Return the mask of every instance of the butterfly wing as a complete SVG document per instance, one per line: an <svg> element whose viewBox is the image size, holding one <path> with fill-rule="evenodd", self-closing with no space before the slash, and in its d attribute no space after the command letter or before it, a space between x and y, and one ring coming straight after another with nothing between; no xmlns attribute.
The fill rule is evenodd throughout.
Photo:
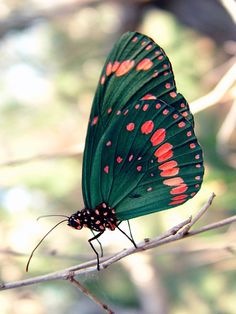
<svg viewBox="0 0 236 314"><path fill-rule="evenodd" d="M92 208L104 201L116 210L117 220L124 220L174 207L185 202L196 194L200 188L203 176L203 167L202 150L196 139L191 123L182 116L176 109L160 100L141 100L125 109L114 117L113 122L104 133L97 147L92 166L90 186L91 192L91 204Z"/></svg>
<svg viewBox="0 0 236 314"><path fill-rule="evenodd" d="M124 110L137 101L141 99L145 100L160 99L175 109L193 124L193 118L189 110L188 103L181 94L177 93L172 68L169 60L164 51L153 40L146 36L135 32L128 32L123 35L115 45L108 57L102 72L93 103L88 128L83 163L83 177L82 182L84 202L87 208L91 208L92 201L91 200L91 175L93 160L99 143L108 126L112 124L116 114Z"/></svg>

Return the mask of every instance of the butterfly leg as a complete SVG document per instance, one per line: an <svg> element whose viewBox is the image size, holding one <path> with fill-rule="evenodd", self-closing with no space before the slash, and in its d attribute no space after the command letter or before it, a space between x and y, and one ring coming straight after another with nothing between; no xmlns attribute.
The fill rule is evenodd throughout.
<svg viewBox="0 0 236 314"><path fill-rule="evenodd" d="M132 240L133 245L134 243L135 248L137 248L137 246L134 240L132 233L130 223L128 219L127 221L128 227L129 229L130 237Z"/></svg>
<svg viewBox="0 0 236 314"><path fill-rule="evenodd" d="M103 248L101 243L98 239L97 237L96 239L100 247L101 253L100 257L103 257ZM91 231L94 237L95 236L96 236L93 230L91 230Z"/></svg>
<svg viewBox="0 0 236 314"><path fill-rule="evenodd" d="M92 243L93 240L97 240L103 233L105 231L101 231L103 232L100 232L93 237L88 240L89 243L92 249L95 253L97 258L97 268L98 272L100 270L100 266L99 255Z"/></svg>
<svg viewBox="0 0 236 314"><path fill-rule="evenodd" d="M128 236L121 228L120 229L118 225L120 224L116 225L118 226L116 226L118 230L124 234L133 244L136 249L137 247L137 246L133 238L130 227L129 222L128 224L130 232L130 235L132 236Z"/></svg>

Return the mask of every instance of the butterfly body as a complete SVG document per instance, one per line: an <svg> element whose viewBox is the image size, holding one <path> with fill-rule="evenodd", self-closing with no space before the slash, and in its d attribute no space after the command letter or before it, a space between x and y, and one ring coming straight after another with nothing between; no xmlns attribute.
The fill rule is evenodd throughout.
<svg viewBox="0 0 236 314"><path fill-rule="evenodd" d="M86 208L82 210L77 212L68 218L68 225L78 230L83 229L81 228L86 227L94 231L99 232L104 232L106 228L112 231L115 230L116 227L118 223L115 213L115 210L109 206L109 205L104 202L100 204L94 209L86 209Z"/></svg>

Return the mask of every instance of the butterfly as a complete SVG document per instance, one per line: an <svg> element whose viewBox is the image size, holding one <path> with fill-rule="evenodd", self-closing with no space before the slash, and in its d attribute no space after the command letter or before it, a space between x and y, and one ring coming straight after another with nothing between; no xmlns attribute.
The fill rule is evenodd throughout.
<svg viewBox="0 0 236 314"><path fill-rule="evenodd" d="M131 233L129 237L118 225L123 221L128 221L133 218L172 208L184 203L196 195L201 186L204 172L203 159L203 154L194 132L194 120L186 100L181 94L177 92L171 64L163 49L150 38L137 32L126 32L117 42L108 56L101 74L92 106L87 132L86 142L83 161L82 185L84 204L84 209L78 211L66 219L69 226L78 230L86 227L98 233L88 240L97 257L97 267L99 271L99 256L91 241L98 240L102 251L101 244L98 239L105 231L118 229L126 235L136 247Z"/></svg>
<svg viewBox="0 0 236 314"><path fill-rule="evenodd" d="M107 229L111 230L120 229L119 225L122 221L164 210L169 209L184 203L194 196L200 189L204 172L202 151L194 132L194 121L186 99L177 91L171 64L163 49L150 38L137 32L127 32L117 42L108 56L102 72L92 106L88 127L83 162L82 188L85 208L72 215L68 220L68 225L76 229L87 227L98 233L88 241L99 258L97 253L92 244L92 240L98 239ZM129 237L134 244L133 238Z"/></svg>

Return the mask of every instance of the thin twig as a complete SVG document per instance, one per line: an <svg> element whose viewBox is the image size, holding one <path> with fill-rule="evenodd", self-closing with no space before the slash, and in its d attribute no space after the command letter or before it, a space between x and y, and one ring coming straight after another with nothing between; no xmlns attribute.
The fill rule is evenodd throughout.
<svg viewBox="0 0 236 314"><path fill-rule="evenodd" d="M188 233L192 226L204 215L207 210L211 205L215 196L216 196L213 192L212 194L207 202L200 210L196 215L191 221L188 225L186 225L183 231L183 233Z"/></svg>
<svg viewBox="0 0 236 314"><path fill-rule="evenodd" d="M190 223L190 219L188 219L183 222L172 228L162 235L158 237L153 239L149 239L138 244L138 248L131 247L111 256L107 257L101 259L100 268L102 269L106 268L112 264L130 255L141 251L148 250L152 248L156 247L185 238L211 230L212 230L231 224L236 221L236 215L229 218L224 219L214 223L206 225L195 230L190 230L188 233L184 232L184 226ZM56 272L45 275L32 278L16 282L4 283L0 284L0 290L4 290L9 289L31 285L37 283L54 280L64 279L68 279L72 270L74 276L81 275L97 271L96 260L93 260ZM209 200L205 206L210 206ZM211 194L210 200L213 196ZM202 212L203 208L199 211ZM178 232L176 233L176 229Z"/></svg>
<svg viewBox="0 0 236 314"><path fill-rule="evenodd" d="M224 7L230 16L231 16L232 20L236 23L236 4L234 0L220 0L221 3Z"/></svg>
<svg viewBox="0 0 236 314"><path fill-rule="evenodd" d="M76 287L80 289L82 293L83 293L87 296L93 301L97 304L104 310L109 314L114 314L114 313L106 304L102 302L88 290L88 289L81 285L81 283L77 280L76 280L72 274L67 279Z"/></svg>
<svg viewBox="0 0 236 314"><path fill-rule="evenodd" d="M37 155L24 158L14 159L16 160L11 160L3 162L0 163L0 167L17 166L28 163L32 162L43 161L41 160L57 159L74 158L78 158L83 152L83 150L79 150L75 152L67 152L49 153L39 154Z"/></svg>
<svg viewBox="0 0 236 314"><path fill-rule="evenodd" d="M232 86L235 82L236 78L236 63L234 63L230 68L224 75L217 85L213 88L214 89L204 96L190 103L190 107L193 114L204 110L209 107L210 107L218 103Z"/></svg>

